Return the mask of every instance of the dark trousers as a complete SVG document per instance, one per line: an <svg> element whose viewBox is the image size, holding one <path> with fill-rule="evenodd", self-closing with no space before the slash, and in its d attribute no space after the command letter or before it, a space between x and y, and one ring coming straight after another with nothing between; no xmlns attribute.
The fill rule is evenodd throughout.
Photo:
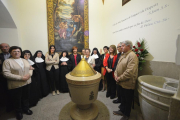
<svg viewBox="0 0 180 120"><path fill-rule="evenodd" d="M116 82L114 78L113 77L112 73L106 73L107 85L107 96L110 96L115 97L116 95Z"/></svg>
<svg viewBox="0 0 180 120"><path fill-rule="evenodd" d="M134 95L134 90L130 89L127 89L120 87L121 99L120 111L125 115L129 117L130 115L132 102Z"/></svg>
<svg viewBox="0 0 180 120"><path fill-rule="evenodd" d="M121 95L120 91L121 87L120 89L121 86L117 84L116 87L118 100L119 101L121 102Z"/></svg>
<svg viewBox="0 0 180 120"><path fill-rule="evenodd" d="M51 87L51 89L52 91L59 90L60 83L59 82L59 68L57 69L55 69L53 65L50 71L48 71L49 82Z"/></svg>
<svg viewBox="0 0 180 120"><path fill-rule="evenodd" d="M25 85L25 86L19 88L13 89L10 90L11 97L13 101L14 107L17 113L18 112L22 112L22 110L28 110L29 108L29 85Z"/></svg>
<svg viewBox="0 0 180 120"><path fill-rule="evenodd" d="M0 106L4 106L5 104L6 108L6 111L9 112L13 109L13 105L10 93L8 89L7 81L6 77L5 79L1 73L0 75L0 95L1 97L0 102Z"/></svg>
<svg viewBox="0 0 180 120"><path fill-rule="evenodd" d="M99 91L102 90L103 85L102 84L102 80L101 78L99 85Z"/></svg>

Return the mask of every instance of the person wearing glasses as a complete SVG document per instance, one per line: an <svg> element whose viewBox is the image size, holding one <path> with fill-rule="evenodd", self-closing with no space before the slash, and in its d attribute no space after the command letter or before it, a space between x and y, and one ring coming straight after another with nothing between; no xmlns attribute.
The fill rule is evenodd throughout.
<svg viewBox="0 0 180 120"><path fill-rule="evenodd" d="M116 70L117 64L119 60L122 53L121 46L121 42L117 45L117 49L119 53L117 55L117 59L114 66L114 70ZM120 90L120 85L117 84L116 87L117 93L117 97L119 97L115 100L113 100L113 103L118 104L116 103L121 103L121 99ZM120 107L120 106L119 105L119 107Z"/></svg>
<svg viewBox="0 0 180 120"><path fill-rule="evenodd" d="M23 117L22 112L23 112L28 115L32 115L33 113L29 108L29 85L31 82L32 71L30 65L28 61L22 58L21 59L22 50L20 47L16 46L12 46L9 50L9 54L10 53L12 57L10 58L5 60L3 64L3 74L7 79L8 84L8 88L10 92L14 106L16 112L16 116L17 120L21 120Z"/></svg>

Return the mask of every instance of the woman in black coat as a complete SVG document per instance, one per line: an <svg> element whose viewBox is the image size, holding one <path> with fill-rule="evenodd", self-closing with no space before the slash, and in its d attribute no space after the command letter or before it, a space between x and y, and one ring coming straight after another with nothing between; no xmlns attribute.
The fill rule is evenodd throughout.
<svg viewBox="0 0 180 120"><path fill-rule="evenodd" d="M81 55L77 53L78 48L75 46L72 48L73 53L70 55L69 60L69 65L71 69L70 68L71 72L77 65L81 60Z"/></svg>
<svg viewBox="0 0 180 120"><path fill-rule="evenodd" d="M60 72L60 90L63 92L69 92L68 85L66 81L66 77L65 77L68 72L69 74L69 59L68 52L67 51L63 51L60 56L59 68Z"/></svg>
<svg viewBox="0 0 180 120"><path fill-rule="evenodd" d="M46 72L45 57L42 52L43 51L38 50L34 55L35 63L38 65L39 69L38 74L39 72L40 80L40 87L39 85L42 95L42 97L44 97L48 95L50 91L50 88L48 84Z"/></svg>
<svg viewBox="0 0 180 120"><path fill-rule="evenodd" d="M101 73L101 57L99 52L97 48L94 48L92 51L91 56L94 57L95 61L95 65L94 70L100 73ZM102 85L102 78L99 84L99 90L101 90L103 86Z"/></svg>
<svg viewBox="0 0 180 120"><path fill-rule="evenodd" d="M38 69L39 69L38 65L34 62L33 57L30 51L28 50L24 50L22 54L22 58L26 59L32 67L31 69L33 69L33 75L31 77L31 84L29 86L29 105L30 107L35 106L36 106L36 105L40 99L41 98L42 98L41 92L40 90L40 86L39 88L40 84L40 79Z"/></svg>

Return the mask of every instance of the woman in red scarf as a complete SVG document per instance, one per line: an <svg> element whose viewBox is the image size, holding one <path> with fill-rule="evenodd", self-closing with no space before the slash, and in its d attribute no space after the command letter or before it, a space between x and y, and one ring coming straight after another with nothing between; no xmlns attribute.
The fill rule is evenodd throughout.
<svg viewBox="0 0 180 120"><path fill-rule="evenodd" d="M109 48L109 52L110 53L106 54L105 60L104 58L103 64L105 68L103 74L104 75L106 76L107 82L107 90L106 97L110 97L110 99L114 99L116 96L116 82L114 78L114 70L115 72L114 67L114 65L117 58L117 52L116 47L115 45L111 45Z"/></svg>

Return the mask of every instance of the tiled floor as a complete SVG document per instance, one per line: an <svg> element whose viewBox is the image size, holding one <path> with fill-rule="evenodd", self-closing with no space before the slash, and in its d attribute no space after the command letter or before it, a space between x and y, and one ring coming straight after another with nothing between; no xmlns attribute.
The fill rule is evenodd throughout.
<svg viewBox="0 0 180 120"><path fill-rule="evenodd" d="M68 93L63 94L62 92L60 95L53 96L50 94L46 97L42 99L42 100L38 102L37 106L36 106L30 109L33 111L33 115L29 116L27 115L23 115L23 120L58 120L59 114L64 105L70 102L71 100ZM118 105L120 104L113 104L111 99L104 97L106 96L106 92L99 92L98 95L98 100L105 104L109 110L110 116L110 120L120 120L121 116L119 116L113 115L113 111L119 110L118 109ZM135 107L136 108L132 109L130 119L128 120L143 120L142 117L142 115L140 111L140 107L136 104L135 103ZM9 113L7 113L6 114L5 109L1 109L0 112L0 120L16 120L14 115L13 112Z"/></svg>

